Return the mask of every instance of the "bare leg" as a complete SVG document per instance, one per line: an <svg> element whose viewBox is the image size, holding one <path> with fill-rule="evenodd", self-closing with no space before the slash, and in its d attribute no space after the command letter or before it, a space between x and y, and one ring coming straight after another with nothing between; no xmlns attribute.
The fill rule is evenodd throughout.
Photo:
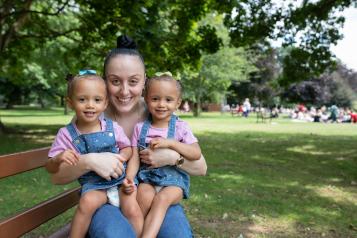
<svg viewBox="0 0 357 238"><path fill-rule="evenodd" d="M144 183L140 183L138 187L137 201L138 201L140 207L144 218L145 218L149 211L153 200L156 193L154 186Z"/></svg>
<svg viewBox="0 0 357 238"><path fill-rule="evenodd" d="M101 190L93 190L84 194L80 199L79 204L77 208L71 225L70 238L83 238L86 234L92 217L96 210L107 202L106 192Z"/></svg>
<svg viewBox="0 0 357 238"><path fill-rule="evenodd" d="M142 238L155 238L159 231L169 206L177 203L181 200L183 196L183 192L181 188L173 186L164 187L160 192L156 194L154 198L149 212L145 219L143 231Z"/></svg>
<svg viewBox="0 0 357 238"><path fill-rule="evenodd" d="M137 196L137 191L132 192L134 193L128 194L124 193L121 188L119 192L120 194L120 208L123 213L129 221L133 227L136 233L137 237L141 237L141 233L143 228L144 218L139 205L136 198Z"/></svg>

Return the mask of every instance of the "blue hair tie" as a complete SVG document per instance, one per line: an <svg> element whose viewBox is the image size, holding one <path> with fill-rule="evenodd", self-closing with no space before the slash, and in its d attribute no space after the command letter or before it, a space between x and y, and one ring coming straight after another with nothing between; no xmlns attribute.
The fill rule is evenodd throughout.
<svg viewBox="0 0 357 238"><path fill-rule="evenodd" d="M83 69L85 70L80 70L79 72L79 76L88 75L96 75L96 70L88 69Z"/></svg>

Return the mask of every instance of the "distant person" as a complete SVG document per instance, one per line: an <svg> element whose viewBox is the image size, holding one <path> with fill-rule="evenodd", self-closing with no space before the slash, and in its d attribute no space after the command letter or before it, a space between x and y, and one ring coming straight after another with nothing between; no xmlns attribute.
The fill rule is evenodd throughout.
<svg viewBox="0 0 357 238"><path fill-rule="evenodd" d="M248 117L249 115L249 113L251 109L251 105L249 99L250 98L246 98L243 104L243 109L242 107L243 111L243 115L244 117Z"/></svg>
<svg viewBox="0 0 357 238"><path fill-rule="evenodd" d="M332 105L330 108L330 113L329 120L331 120L331 122L337 122L337 119L339 115L339 109L336 105Z"/></svg>
<svg viewBox="0 0 357 238"><path fill-rule="evenodd" d="M96 153L104 152L119 153L118 158L123 162L127 162L132 154L131 143L121 127L115 122L101 116L108 104L107 91L105 81L92 70L82 70L78 76L68 78L68 103L71 109L75 110L76 116L73 122L60 129L55 139L49 152L50 163L47 164L48 170L58 170L59 164L64 163L71 165L76 165L79 160L79 154ZM96 210L109 201L108 199L119 199L119 195L111 192L107 195L113 194L111 198L106 196L108 190L118 193L117 187L121 185L125 177L124 173L117 178L109 181L101 177L94 172L90 171L77 179L81 185L81 197L71 225L70 237L85 237L92 217ZM120 196L121 200L120 205L124 213L135 228L140 221L131 219L131 214L125 211L132 211L132 209L126 209L126 206L134 206L140 213L140 208L136 202L136 198L134 195L130 197ZM143 221L138 225L142 225Z"/></svg>
<svg viewBox="0 0 357 238"><path fill-rule="evenodd" d="M133 159L137 161L136 166L128 168L127 176L128 180L133 181L138 170L137 177L139 181L137 199L141 208L145 218L144 227L142 233L142 238L156 237L163 221L167 210L171 205L179 203L182 198L188 198L189 194L189 175L182 170L174 166L168 166L155 169L150 168L150 166L143 164L139 167L139 151L149 147L153 149L169 148L174 150L189 160L199 160L201 156L201 152L198 141L189 128L188 124L177 117L174 113L181 104L181 86L179 82L173 78L170 74L165 73L147 80L145 91L145 100L150 114L144 122L140 122L135 126L132 141L132 146L138 148L133 151ZM127 190L129 193L135 191L134 187L128 185Z"/></svg>
<svg viewBox="0 0 357 238"><path fill-rule="evenodd" d="M183 112L187 113L190 112L190 107L188 101L185 101L184 105L183 106Z"/></svg>

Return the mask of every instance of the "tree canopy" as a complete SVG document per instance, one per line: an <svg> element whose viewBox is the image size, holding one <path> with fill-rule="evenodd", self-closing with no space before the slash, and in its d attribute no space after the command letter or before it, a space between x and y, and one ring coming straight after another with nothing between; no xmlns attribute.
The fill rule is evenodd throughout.
<svg viewBox="0 0 357 238"><path fill-rule="evenodd" d="M0 79L18 87L29 86L42 92L54 89L51 93L60 94L64 92L61 82L68 72L76 73L80 67L91 67L101 71L103 59L108 51L115 46L116 37L121 34L128 34L136 40L145 59L149 75L156 71L170 71L176 74L188 68L201 75L208 74L213 64L209 63L218 59L224 50L217 54L222 47L235 47L246 50L262 46L268 46L273 42L281 42L283 47L289 48L282 62L282 74L279 83L284 86L320 75L335 62L329 48L331 44L336 44L341 37L340 30L345 18L336 14L348 6L356 6L356 0L314 0L292 1L255 0L233 1L229 0L217 1L211 0L141 1L107 0L51 0L47 1L31 0L3 0L0 6ZM217 27L211 21L201 21L208 15L214 13L224 15L224 25L229 33L227 38L221 35ZM225 65L221 65L212 72L225 78ZM201 62L212 65L204 66ZM218 58L209 60L212 56Z"/></svg>

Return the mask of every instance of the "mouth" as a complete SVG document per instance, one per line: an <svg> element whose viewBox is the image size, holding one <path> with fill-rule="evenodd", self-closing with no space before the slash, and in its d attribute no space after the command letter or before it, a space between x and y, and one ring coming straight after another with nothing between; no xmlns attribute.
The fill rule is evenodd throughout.
<svg viewBox="0 0 357 238"><path fill-rule="evenodd" d="M96 115L96 113L94 112L90 112L86 111L85 113L84 111L84 115L87 117L92 117Z"/></svg>
<svg viewBox="0 0 357 238"><path fill-rule="evenodd" d="M167 112L167 110L155 110L157 113L162 114Z"/></svg>
<svg viewBox="0 0 357 238"><path fill-rule="evenodd" d="M117 97L117 100L122 104L126 104L130 102L132 98L133 97L129 97L121 98Z"/></svg>

